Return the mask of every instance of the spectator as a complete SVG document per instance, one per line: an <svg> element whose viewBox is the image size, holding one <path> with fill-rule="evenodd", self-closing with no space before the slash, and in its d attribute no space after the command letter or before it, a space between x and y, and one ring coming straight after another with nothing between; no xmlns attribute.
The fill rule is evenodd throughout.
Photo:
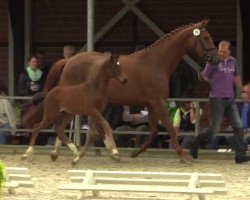
<svg viewBox="0 0 250 200"><path fill-rule="evenodd" d="M170 108L168 108L169 110L170 117L174 127L177 133L178 138L180 145L181 143L182 148L186 149L190 148L190 144L193 139L194 139L193 136L188 136L190 135L184 136L179 136L179 132L181 131L186 132L194 131L195 129L195 120L196 122L195 114L196 110L195 109L194 103L188 101L186 102L182 102L181 101L179 109L177 106L172 108L170 113ZM170 139L169 146L169 148L174 148L173 146L172 139ZM200 110L200 114L202 114L202 110Z"/></svg>
<svg viewBox="0 0 250 200"><path fill-rule="evenodd" d="M242 123L243 133L244 134L246 135L249 131L250 125L250 104L247 93L246 92L247 86L244 86L243 89L242 96L243 102L239 104L239 110ZM246 143L249 144L250 144L250 137L246 138Z"/></svg>
<svg viewBox="0 0 250 200"><path fill-rule="evenodd" d="M47 61L47 57L45 52L44 50L41 50L37 51L35 55L37 58L38 68L43 72L42 76L42 80L43 86L45 82L48 74L50 70L51 64Z"/></svg>
<svg viewBox="0 0 250 200"><path fill-rule="evenodd" d="M75 50L73 46L67 45L68 46L64 46L63 49L63 55L65 59L68 59L72 57L73 55L74 57L75 51Z"/></svg>
<svg viewBox="0 0 250 200"><path fill-rule="evenodd" d="M32 96L37 93L42 91L43 89L42 76L43 72L38 68L38 61L35 55L31 55L28 60L28 65L20 76L18 83L18 95L25 96ZM39 134L36 145L37 144L42 145L46 144L47 140L47 135L45 134ZM25 111L26 111L25 106L26 108L25 104L21 105L23 106L21 113L21 117L23 116Z"/></svg>
<svg viewBox="0 0 250 200"><path fill-rule="evenodd" d="M29 57L28 62L28 66L26 67L24 72L20 75L18 83L18 95L25 96L33 95L38 92L42 91L43 87L41 79L42 77L43 72L38 68L38 61L36 57L36 56L33 55Z"/></svg>
<svg viewBox="0 0 250 200"><path fill-rule="evenodd" d="M124 106L123 107L122 116L122 120L120 124L122 124L122 125L116 128L115 131L142 131L141 128L142 125L147 124L148 120L147 116L141 114L141 110L144 110L137 106L134 107ZM118 136L116 138L119 147L129 147L133 146L131 143L131 137L134 136L130 134L126 134L122 135L122 134Z"/></svg>
<svg viewBox="0 0 250 200"><path fill-rule="evenodd" d="M14 135L15 134L16 124L16 114L14 108L11 103L8 99L4 99L0 98L0 128L5 129L12 129L9 131L0 131L0 144L6 144L7 139L10 135ZM5 94L1 92L1 96L5 96Z"/></svg>

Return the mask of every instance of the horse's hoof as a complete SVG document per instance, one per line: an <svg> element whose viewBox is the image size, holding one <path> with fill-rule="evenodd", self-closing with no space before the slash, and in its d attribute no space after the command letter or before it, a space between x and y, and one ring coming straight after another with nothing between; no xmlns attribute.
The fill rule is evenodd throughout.
<svg viewBox="0 0 250 200"><path fill-rule="evenodd" d="M58 157L59 156L52 153L50 155L52 161L56 161Z"/></svg>
<svg viewBox="0 0 250 200"><path fill-rule="evenodd" d="M119 154L112 154L111 157L115 162L120 162L121 161L120 156Z"/></svg>
<svg viewBox="0 0 250 200"><path fill-rule="evenodd" d="M130 156L132 157L130 158L134 158L138 156L139 155L138 151L133 151Z"/></svg>
<svg viewBox="0 0 250 200"><path fill-rule="evenodd" d="M71 164L73 166L75 166L77 163L77 161L72 161Z"/></svg>
<svg viewBox="0 0 250 200"><path fill-rule="evenodd" d="M80 157L78 156L71 162L72 166L75 166L78 162L80 159Z"/></svg>
<svg viewBox="0 0 250 200"><path fill-rule="evenodd" d="M79 159L76 159L72 161L71 164L73 166L74 166L78 163Z"/></svg>
<svg viewBox="0 0 250 200"><path fill-rule="evenodd" d="M21 159L22 161L27 159L28 157L28 155L27 154L23 154L21 157Z"/></svg>
<svg viewBox="0 0 250 200"><path fill-rule="evenodd" d="M183 164L191 164L192 160L191 156L187 155L184 156L180 158L180 163Z"/></svg>

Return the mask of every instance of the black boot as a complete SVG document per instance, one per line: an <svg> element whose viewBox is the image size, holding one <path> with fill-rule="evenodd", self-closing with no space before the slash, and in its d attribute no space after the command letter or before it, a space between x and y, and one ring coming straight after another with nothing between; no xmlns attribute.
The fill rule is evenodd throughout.
<svg viewBox="0 0 250 200"><path fill-rule="evenodd" d="M235 160L236 164L239 164L250 161L250 156L248 156L247 157L246 152L240 154L236 154Z"/></svg>
<svg viewBox="0 0 250 200"><path fill-rule="evenodd" d="M196 139L194 139L192 143L190 145L190 155L194 158L192 159L197 159L198 157L198 153L199 145Z"/></svg>

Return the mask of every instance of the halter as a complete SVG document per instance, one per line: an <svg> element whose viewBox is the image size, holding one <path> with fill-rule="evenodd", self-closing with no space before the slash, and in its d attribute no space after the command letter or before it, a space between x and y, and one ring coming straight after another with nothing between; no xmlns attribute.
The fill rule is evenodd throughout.
<svg viewBox="0 0 250 200"><path fill-rule="evenodd" d="M197 28L193 30L193 35L198 38L202 48L204 56L205 61L207 62L211 61L211 57L208 53L208 52L213 50L217 48L216 47L208 48L206 47L203 40L200 36L201 31L205 31L207 29L201 29L201 30Z"/></svg>
<svg viewBox="0 0 250 200"><path fill-rule="evenodd" d="M120 70L120 63L121 62L117 61L115 66L114 64L112 67L112 72L115 77L119 72Z"/></svg>

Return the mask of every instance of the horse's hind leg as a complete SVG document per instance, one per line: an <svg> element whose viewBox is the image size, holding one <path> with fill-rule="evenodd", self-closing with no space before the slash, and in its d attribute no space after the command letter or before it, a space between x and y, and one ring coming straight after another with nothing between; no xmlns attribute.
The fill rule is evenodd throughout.
<svg viewBox="0 0 250 200"><path fill-rule="evenodd" d="M53 152L52 150L50 155L51 157L52 162L53 161L57 160L57 159L59 155L59 150L62 144L62 142L57 135L56 139L55 144Z"/></svg>
<svg viewBox="0 0 250 200"><path fill-rule="evenodd" d="M58 158L59 154L59 150L62 144L62 141L61 140L57 135L56 139L54 149L55 150L51 151L51 160L54 161ZM67 113L63 112L63 113L64 114L60 113L60 118L58 122L57 120L57 125L55 126L62 126L58 123L61 123L63 120L66 125L70 123L71 120L72 122L73 116Z"/></svg>
<svg viewBox="0 0 250 200"><path fill-rule="evenodd" d="M73 118L74 116L64 112L61 112L55 124L55 128L58 136L60 140L62 140L64 143L66 145L73 151L76 156L79 156L79 153L76 146L71 142L70 141L68 137L67 137L65 133L65 129L66 127Z"/></svg>
<svg viewBox="0 0 250 200"><path fill-rule="evenodd" d="M158 118L154 110L150 107L148 107L148 113L149 127L150 133L151 133L145 142L140 146L139 150L136 150L132 152L131 157L136 157L147 149L153 142L156 139L158 131Z"/></svg>
<svg viewBox="0 0 250 200"><path fill-rule="evenodd" d="M23 154L21 159L24 160L28 158L34 153L34 149L33 147L36 141L36 139L40 131L45 128L49 126L52 122L52 119L54 118L45 118L40 124L36 124L34 129L32 131L32 136L30 141L29 146L25 153L26 154Z"/></svg>

